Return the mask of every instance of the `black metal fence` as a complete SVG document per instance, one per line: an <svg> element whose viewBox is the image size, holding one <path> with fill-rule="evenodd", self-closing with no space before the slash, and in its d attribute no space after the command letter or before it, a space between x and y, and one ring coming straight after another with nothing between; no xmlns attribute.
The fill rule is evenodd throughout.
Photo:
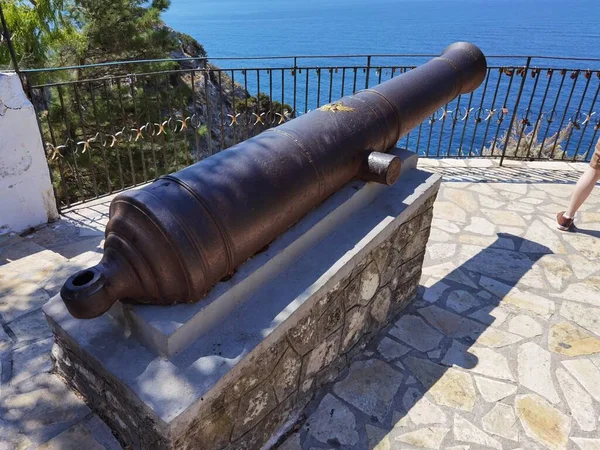
<svg viewBox="0 0 600 450"><path fill-rule="evenodd" d="M361 55L357 56L307 56L264 58L232 58L138 61L22 71L24 82L38 115L60 208L150 181L163 174L174 171L299 115L408 71L429 59L433 55ZM479 157L503 159L589 161L595 142L600 135L600 117L598 97L600 90L600 59L582 59L502 56L488 58L489 69L483 85L473 93L461 96L438 111L402 139L399 144L416 151L423 157Z"/></svg>

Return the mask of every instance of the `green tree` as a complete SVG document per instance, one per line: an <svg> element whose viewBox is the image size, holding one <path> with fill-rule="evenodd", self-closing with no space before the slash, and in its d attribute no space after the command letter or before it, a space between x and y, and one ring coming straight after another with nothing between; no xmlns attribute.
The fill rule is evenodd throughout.
<svg viewBox="0 0 600 450"><path fill-rule="evenodd" d="M74 0L67 8L67 14L80 30L86 44L82 50L77 56L77 63L82 64L131 59L142 59L163 58L177 48L177 41L173 32L165 26L160 17L161 13L168 9L170 0L154 0L150 2L143 0Z"/></svg>
<svg viewBox="0 0 600 450"><path fill-rule="evenodd" d="M168 9L171 0L3 0L3 11L20 66L24 68L89 64L120 60L165 58L174 52L194 56L206 56L204 48L188 35L176 32L165 26L161 19L161 13ZM3 45L0 49L0 65L7 66L11 63L7 46ZM92 75L105 75L110 73L110 67Z"/></svg>
<svg viewBox="0 0 600 450"><path fill-rule="evenodd" d="M2 6L7 25L20 67L40 67L45 65L47 61L55 56L57 50L67 44L72 47L75 52L80 51L82 44L79 33L69 18L64 13L67 0L4 0ZM11 60L7 45L0 45L0 66L10 66Z"/></svg>

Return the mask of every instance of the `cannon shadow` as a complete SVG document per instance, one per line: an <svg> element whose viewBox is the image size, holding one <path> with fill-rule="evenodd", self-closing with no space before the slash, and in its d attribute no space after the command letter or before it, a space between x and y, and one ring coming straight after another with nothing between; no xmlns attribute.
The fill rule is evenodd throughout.
<svg viewBox="0 0 600 450"><path fill-rule="evenodd" d="M386 405L380 408L382 414L371 414L358 406L377 397L374 392L386 386L378 385L382 379L375 371L362 370L363 381L352 375L353 366L346 368L332 385L321 389L305 411L308 418L307 424L300 429L302 448L320 447L324 444L310 434L311 414L318 416L318 409L325 396L332 395L353 413L360 441L355 445L343 445L336 436L326 442L333 448L362 449L389 448L378 444L387 438L391 447L414 448L397 438L402 435L428 426L452 428L452 417L445 406L453 407L455 412L469 417L469 401L450 406L438 393L454 381L449 372L458 371L469 375L473 395L480 396L473 375L515 385L517 375L508 363L493 374L489 373L488 353L479 353L492 351L507 359L512 347L495 348L482 345L477 340L506 319L505 314L518 311L503 301L519 291L517 285L541 257L553 253L546 247L535 243L537 254L526 254L506 249L510 240L518 250L523 243L532 243L526 239L505 233L498 233L496 241L487 247L482 248L453 270L435 281L426 283L428 287L421 286L415 300L395 318L390 326L380 332L352 365L357 365L377 358L393 369L395 376L386 378L386 384L398 384L398 389ZM411 422L411 412L429 391L428 400L445 411L446 423L435 425L435 418L408 428L404 425ZM457 311L449 306L449 299L453 291L476 301L471 307L464 306ZM413 346L409 345L401 332L402 326L410 321L420 321L421 327L411 327ZM390 357L390 343L397 350L404 347L402 356ZM437 345L426 345L435 333L443 335ZM520 290L529 290L525 285Z"/></svg>

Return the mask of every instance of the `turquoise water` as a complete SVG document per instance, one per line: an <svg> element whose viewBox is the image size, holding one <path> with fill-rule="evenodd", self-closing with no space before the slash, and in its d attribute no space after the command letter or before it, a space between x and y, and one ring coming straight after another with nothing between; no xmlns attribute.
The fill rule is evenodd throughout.
<svg viewBox="0 0 600 450"><path fill-rule="evenodd" d="M600 57L600 0L368 0L173 0L170 10L163 16L167 24L194 37L204 45L210 56L259 56L310 54L417 53L438 53L449 43L460 40L468 40L478 45L487 55L500 54Z"/></svg>

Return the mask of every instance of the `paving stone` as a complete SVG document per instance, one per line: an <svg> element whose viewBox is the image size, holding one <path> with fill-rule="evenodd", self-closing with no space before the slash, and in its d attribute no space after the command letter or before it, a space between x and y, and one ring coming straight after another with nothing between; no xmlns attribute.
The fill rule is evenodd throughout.
<svg viewBox="0 0 600 450"><path fill-rule="evenodd" d="M483 217L473 216L469 225L463 229L466 231L486 236L495 236L495 225Z"/></svg>
<svg viewBox="0 0 600 450"><path fill-rule="evenodd" d="M587 259L576 253L574 254L569 254L568 256L570 263L570 267L573 271L576 277L581 280L585 280L591 275L595 273L600 272L600 262Z"/></svg>
<svg viewBox="0 0 600 450"><path fill-rule="evenodd" d="M553 450L566 449L571 428L571 423L570 418L552 406L545 400L541 397L535 394L516 396L515 405L516 413L519 418L526 435L533 439L547 448Z"/></svg>
<svg viewBox="0 0 600 450"><path fill-rule="evenodd" d="M485 208L500 208L504 206L505 202L497 200L489 196L479 194L479 201L481 206Z"/></svg>
<svg viewBox="0 0 600 450"><path fill-rule="evenodd" d="M600 306L600 276L591 276L582 282L578 283L572 283L568 285L565 291L559 294L555 294L551 293L550 295L554 297L558 297L565 300L573 301L583 303L587 303L596 306Z"/></svg>
<svg viewBox="0 0 600 450"><path fill-rule="evenodd" d="M494 185L495 188L500 190L518 194L523 195L527 193L528 185L523 183L503 182L505 183L498 183Z"/></svg>
<svg viewBox="0 0 600 450"><path fill-rule="evenodd" d="M522 337L499 329L494 327L488 327L476 338L475 343L488 347L495 348L499 348L504 347L515 344L523 339Z"/></svg>
<svg viewBox="0 0 600 450"><path fill-rule="evenodd" d="M450 429L439 427L428 427L400 435L395 438L395 441L402 442L422 448L433 449L439 449L442 442Z"/></svg>
<svg viewBox="0 0 600 450"><path fill-rule="evenodd" d="M448 262L446 263L440 264L433 266L424 267L422 271L423 275L430 276L436 279L446 282L451 281L477 289L477 285L462 271L458 268L454 262Z"/></svg>
<svg viewBox="0 0 600 450"><path fill-rule="evenodd" d="M581 359L575 360L562 361L563 366L569 371L586 390L596 401L600 402L600 370L590 359Z"/></svg>
<svg viewBox="0 0 600 450"><path fill-rule="evenodd" d="M545 255L540 261L541 266L542 266L547 280L554 289L561 290L566 282L573 276L573 272L567 262L562 258L552 255Z"/></svg>
<svg viewBox="0 0 600 450"><path fill-rule="evenodd" d="M417 425L436 424L445 424L447 420L446 414L437 406L427 399L424 394L417 389L410 387L405 393L403 397L403 406L413 424Z"/></svg>
<svg viewBox="0 0 600 450"><path fill-rule="evenodd" d="M524 236L525 232L525 230L521 228L513 227L504 225L500 225L499 227L498 225L499 235L501 232L503 236L504 234L507 238L514 237L520 237Z"/></svg>
<svg viewBox="0 0 600 450"><path fill-rule="evenodd" d="M573 357L600 353L600 339L578 327L568 322L560 322L551 326L548 336L548 347L552 352Z"/></svg>
<svg viewBox="0 0 600 450"><path fill-rule="evenodd" d="M536 184L536 188L545 192L550 195L551 198L568 198L571 194L571 190L567 188L561 184L548 184L545 183L541 184Z"/></svg>
<svg viewBox="0 0 600 450"><path fill-rule="evenodd" d="M18 342L41 340L51 337L52 333L45 318L41 310L37 310L25 316L22 316L7 324L8 326L15 336Z"/></svg>
<svg viewBox="0 0 600 450"><path fill-rule="evenodd" d="M426 353L431 360L437 359L442 355L442 351L441 349L437 349Z"/></svg>
<svg viewBox="0 0 600 450"><path fill-rule="evenodd" d="M468 310L482 305L470 292L463 290L455 290L450 293L446 301L446 306L459 313L463 313Z"/></svg>
<svg viewBox="0 0 600 450"><path fill-rule="evenodd" d="M50 298L47 292L42 289L37 281L26 280L21 277L21 273L0 267L0 284L2 287L2 295L0 298L0 314L6 322L12 321L19 317L32 311L41 308Z"/></svg>
<svg viewBox="0 0 600 450"><path fill-rule="evenodd" d="M6 333L0 322L0 360L2 357L2 355L10 349L12 345L12 341L11 339Z"/></svg>
<svg viewBox="0 0 600 450"><path fill-rule="evenodd" d="M581 215L580 223L596 223L600 222L600 213L596 212L585 211L587 212L582 212Z"/></svg>
<svg viewBox="0 0 600 450"><path fill-rule="evenodd" d="M542 334L542 329L541 325L529 316L525 315L518 315L510 320L509 325L509 332L528 338L534 337Z"/></svg>
<svg viewBox="0 0 600 450"><path fill-rule="evenodd" d="M50 356L50 351L53 344L53 339L49 338L44 340L32 343L28 345L18 348L13 351L13 363L11 384L18 383L28 378L41 373L49 372L52 367Z"/></svg>
<svg viewBox="0 0 600 450"><path fill-rule="evenodd" d="M472 372L491 377L511 381L515 381L508 364L506 357L490 349L472 346L468 347L454 340L441 363L447 366L456 366L471 370Z"/></svg>
<svg viewBox="0 0 600 450"><path fill-rule="evenodd" d="M94 435L93 431L88 426L88 422L84 421L64 431L44 444L38 447L38 450L95 450L122 449L115 438L108 431L109 437L106 433L102 436L104 440ZM111 440L108 442L105 440ZM104 425L104 427L109 428Z"/></svg>
<svg viewBox="0 0 600 450"><path fill-rule="evenodd" d="M481 211L492 223L499 225L504 225L516 227L525 227L526 224L519 214L515 212L498 209L486 209L482 208Z"/></svg>
<svg viewBox="0 0 600 450"><path fill-rule="evenodd" d="M458 414L455 414L453 431L455 440L460 441L469 442L497 449L502 450L502 446L499 441L498 441L492 437Z"/></svg>
<svg viewBox="0 0 600 450"><path fill-rule="evenodd" d="M47 289L46 285L54 280L58 272L60 272L68 261L67 259L55 252L37 246L37 249L29 249L27 255L11 262L8 268L0 267L0 273L4 273L5 269L18 273L21 285L25 282L34 284L39 288ZM57 283L51 283L53 287ZM49 294L54 295L55 291Z"/></svg>
<svg viewBox="0 0 600 450"><path fill-rule="evenodd" d="M534 220L532 224L528 226L523 242L519 250L522 252L539 254L542 253L565 254L566 250L561 240L556 233L539 220Z"/></svg>
<svg viewBox="0 0 600 450"><path fill-rule="evenodd" d="M0 450L20 450L24 449L35 448L33 444L26 435L22 433L19 429L18 423L13 423L0 419Z"/></svg>
<svg viewBox="0 0 600 450"><path fill-rule="evenodd" d="M402 428L413 427L413 425L410 419L406 414L406 412L402 411L394 411L392 415L392 424L394 428Z"/></svg>
<svg viewBox="0 0 600 450"><path fill-rule="evenodd" d="M372 426L368 424L365 427L367 435L367 442L369 450L389 450L391 449L388 435L386 431L380 428Z"/></svg>
<svg viewBox="0 0 600 450"><path fill-rule="evenodd" d="M82 400L75 395L72 391L55 376L50 374L39 374L9 387L0 406L0 419L13 424L18 423L20 430L34 443L42 443L47 441L78 422L91 412Z"/></svg>
<svg viewBox="0 0 600 450"><path fill-rule="evenodd" d="M368 415L377 417L381 423L391 407L391 402L401 383L402 375L388 365L379 360L372 359L364 361L355 361L350 367L348 376L334 385L333 390L336 395ZM373 389L374 385L378 388Z"/></svg>
<svg viewBox="0 0 600 450"><path fill-rule="evenodd" d="M599 336L600 336L600 309L574 302L564 301L561 306L560 315L569 320Z"/></svg>
<svg viewBox="0 0 600 450"><path fill-rule="evenodd" d="M285 440L278 448L278 450L297 450L301 449L301 440L300 435L297 431L296 433L294 433Z"/></svg>
<svg viewBox="0 0 600 450"><path fill-rule="evenodd" d="M433 229L429 237L429 241L434 242L447 242L451 240L452 240L452 236L444 231L437 229Z"/></svg>
<svg viewBox="0 0 600 450"><path fill-rule="evenodd" d="M511 406L499 403L494 406L492 410L485 415L482 419L483 428L486 432L500 436L514 441L518 441L519 429L517 422L517 418Z"/></svg>
<svg viewBox="0 0 600 450"><path fill-rule="evenodd" d="M476 293L477 297L486 301L488 301L492 299L494 297L490 293L484 290L482 290Z"/></svg>
<svg viewBox="0 0 600 450"><path fill-rule="evenodd" d="M440 243L434 243L436 244L431 244L427 246L427 250L429 257L433 260L445 259L451 257L455 254L456 250L456 244Z"/></svg>
<svg viewBox="0 0 600 450"><path fill-rule="evenodd" d="M478 212L479 208L479 204L472 193L466 190L461 189L457 189L446 187L443 190L443 195L446 199L451 201L459 206L468 212L473 213Z"/></svg>
<svg viewBox="0 0 600 450"><path fill-rule="evenodd" d="M459 233L461 230L456 224L446 220L434 217L432 221L432 227L442 230L448 233L453 233L451 234Z"/></svg>
<svg viewBox="0 0 600 450"><path fill-rule="evenodd" d="M403 356L412 349L387 337L384 337L379 344L376 350L388 361L399 358L399 357Z"/></svg>
<svg viewBox="0 0 600 450"><path fill-rule="evenodd" d="M544 203L544 199L542 198L522 198L520 201L520 202L529 204L534 205L538 205Z"/></svg>
<svg viewBox="0 0 600 450"><path fill-rule="evenodd" d="M464 266L467 270L487 276L498 278L510 283L516 283L520 281L526 273L532 269L532 261L525 255L521 253L502 249L492 248L488 248L484 250L477 252L465 262ZM471 250L464 246L462 251Z"/></svg>
<svg viewBox="0 0 600 450"><path fill-rule="evenodd" d="M468 445L459 445L457 446L453 446L449 447L448 446L446 450L469 450L470 448L470 446Z"/></svg>
<svg viewBox="0 0 600 450"><path fill-rule="evenodd" d="M496 187L492 184L488 183L476 183L471 185L468 189L483 195L489 196L493 199L496 195L496 191L492 186Z"/></svg>
<svg viewBox="0 0 600 450"><path fill-rule="evenodd" d="M592 397L580 386L572 376L567 373L563 368L558 368L556 374L558 381L571 412L572 416L578 424L581 430L586 431L594 431L596 428L596 414L594 408Z"/></svg>
<svg viewBox="0 0 600 450"><path fill-rule="evenodd" d="M555 310L555 303L547 299L527 291L523 291L519 289L491 279L487 277L481 277L480 282L481 286L500 298L502 305L509 309L513 309L517 311L526 311L542 317L548 319L552 316Z"/></svg>
<svg viewBox="0 0 600 450"><path fill-rule="evenodd" d="M465 234L461 234L459 237L459 242L463 244L467 244L475 246L484 247L493 247L506 249L511 250L515 250L514 244L512 240L506 238L502 238L487 236L481 236Z"/></svg>
<svg viewBox="0 0 600 450"><path fill-rule="evenodd" d="M431 325L446 336L456 338L470 337L474 339L484 331L485 327L477 322L468 319L433 305L419 309L418 313L422 315L427 321Z"/></svg>
<svg viewBox="0 0 600 450"><path fill-rule="evenodd" d="M450 222L455 222L462 223L466 222L467 214L464 210L453 203L444 201L436 201L434 207L434 218L446 220Z"/></svg>
<svg viewBox="0 0 600 450"><path fill-rule="evenodd" d="M492 305L488 305L469 315L468 317L475 319L487 325L498 327L502 325L507 319L509 314L501 307Z"/></svg>
<svg viewBox="0 0 600 450"><path fill-rule="evenodd" d="M516 385L506 383L478 376L475 376L475 382L480 393L486 402L495 403L503 399L516 393L517 389Z"/></svg>
<svg viewBox="0 0 600 450"><path fill-rule="evenodd" d="M323 443L327 443L334 439L342 445L354 445L358 442L359 436L356 430L356 420L349 408L340 401L330 394L327 394L321 402L318 408L308 419L305 425L309 432L314 438Z"/></svg>
<svg viewBox="0 0 600 450"><path fill-rule="evenodd" d="M470 374L452 368L448 369L444 367L427 360L413 357L409 357L404 361L413 374L419 381L439 405L460 409L466 411L472 411L476 398L476 394Z"/></svg>
<svg viewBox="0 0 600 450"><path fill-rule="evenodd" d="M576 437L572 437L571 440L582 450L600 450L600 439L580 438Z"/></svg>
<svg viewBox="0 0 600 450"><path fill-rule="evenodd" d="M437 280L433 278L430 278L431 282L432 282L430 287L426 286L423 295L423 300L428 302L433 303L437 302L443 294L449 287L449 286L441 281Z"/></svg>
<svg viewBox="0 0 600 450"><path fill-rule="evenodd" d="M562 236L566 243L570 244L572 246L583 256L590 259L598 261L600 258L600 240L596 237L578 233L563 233Z"/></svg>
<svg viewBox="0 0 600 450"><path fill-rule="evenodd" d="M519 347L517 356L519 383L544 397L552 403L559 403L560 399L553 383L551 371L551 353L532 342L528 342Z"/></svg>
<svg viewBox="0 0 600 450"><path fill-rule="evenodd" d="M547 196L545 192L537 189L536 185L532 185L532 188L529 193L528 198L530 198L543 199L543 200L547 199Z"/></svg>
<svg viewBox="0 0 600 450"><path fill-rule="evenodd" d="M429 326L419 317L412 315L404 315L396 322L395 326L390 329L389 334L410 346L420 351L425 352L437 348L443 337L443 335Z"/></svg>
<svg viewBox="0 0 600 450"><path fill-rule="evenodd" d="M518 283L523 291L527 291L531 288L538 289L545 291L549 290L548 289L548 283L545 278L543 269L538 265L534 264L529 271L526 272L519 281Z"/></svg>

